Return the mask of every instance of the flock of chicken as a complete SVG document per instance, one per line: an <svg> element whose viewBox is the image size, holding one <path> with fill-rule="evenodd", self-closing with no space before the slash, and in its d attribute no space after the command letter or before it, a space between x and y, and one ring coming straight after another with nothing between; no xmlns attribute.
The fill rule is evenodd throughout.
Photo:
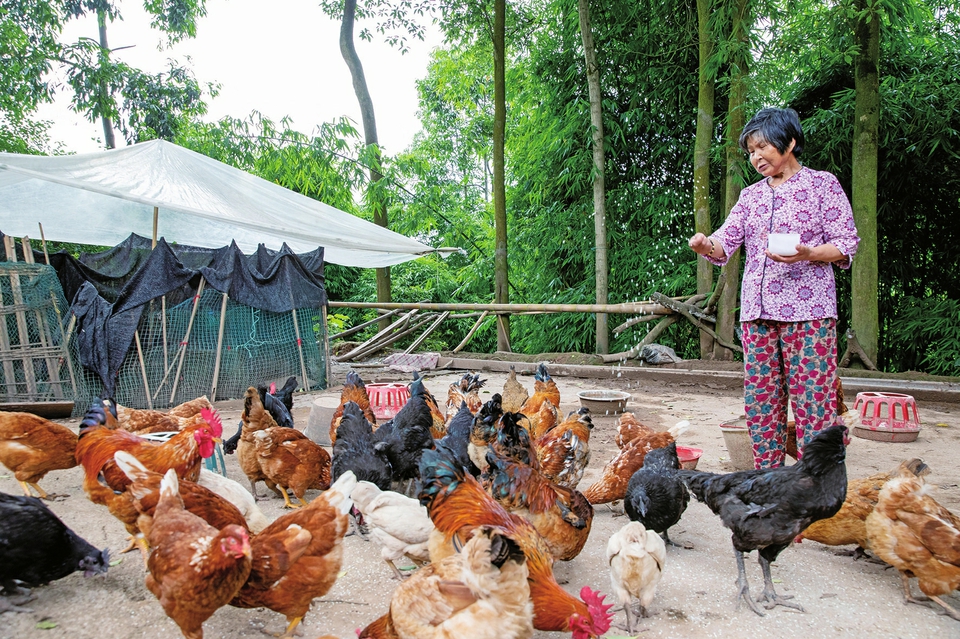
<svg viewBox="0 0 960 639"><path fill-rule="evenodd" d="M392 420L378 424L360 376L349 372L330 429L332 455L293 427L290 410L295 378L279 391L251 388L246 393L240 429L223 447L235 453L251 490L203 467L224 433L219 416L204 397L163 412L126 409L109 400L96 399L81 424L80 433L27 413L0 413L0 461L14 473L26 496L0 495L0 585L10 597L0 597L0 611L21 609L21 587L47 583L79 570L91 574L107 571L110 556L73 533L29 491L54 500L38 484L48 471L83 466L85 494L121 521L147 564L146 585L187 639L203 638L202 624L220 607L265 608L281 613L288 620L284 637L292 637L312 602L333 587L343 563L343 539L351 527L380 546L382 556L399 582L386 612L357 633L360 638L524 638L538 630L570 632L575 639L602 636L611 627L611 605L587 586L575 598L556 582L552 564L577 557L589 537L595 505L621 501L630 521L609 538L606 553L613 590L625 613L627 632L637 631L633 599L645 617L664 569L668 529L680 520L692 494L711 508L731 531L738 568L738 596L758 614L777 605L803 609L775 592L769 566L784 548L803 539L867 549L900 570L906 601L914 601L907 578L918 577L920 589L956 620L960 614L938 597L960 587L960 520L934 500L923 480L928 470L921 460L905 461L895 472L847 481L845 461L846 427L827 428L805 447L797 464L773 470L715 474L681 469L675 441L688 426L684 421L665 432L653 431L626 412L620 416L615 441L619 450L589 488L577 490L590 459L591 417L586 409L561 415L559 389L541 363L531 396L512 371L502 390L484 403L478 394L485 381L470 373L450 386L444 410L418 377L410 386L410 398ZM260 480L291 510L271 523L256 505ZM750 595L742 554L757 549L765 583L759 599ZM406 578L395 563L405 556L420 567ZM160 444L141 436L158 432L176 433ZM312 488L323 492L308 503L303 495Z"/></svg>

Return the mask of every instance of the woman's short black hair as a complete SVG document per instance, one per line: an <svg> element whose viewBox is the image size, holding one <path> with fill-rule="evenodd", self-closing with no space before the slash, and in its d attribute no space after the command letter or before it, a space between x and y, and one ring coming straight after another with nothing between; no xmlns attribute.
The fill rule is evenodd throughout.
<svg viewBox="0 0 960 639"><path fill-rule="evenodd" d="M741 149L748 153L747 145L750 138L756 136L775 146L781 154L785 153L791 141L795 141L793 152L794 156L800 157L804 144L804 138L797 112L793 109L763 108L745 125L738 142Z"/></svg>

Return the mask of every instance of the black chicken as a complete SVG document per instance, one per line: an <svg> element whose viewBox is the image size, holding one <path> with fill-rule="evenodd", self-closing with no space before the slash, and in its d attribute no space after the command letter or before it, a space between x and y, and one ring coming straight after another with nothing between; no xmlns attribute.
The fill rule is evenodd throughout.
<svg viewBox="0 0 960 639"><path fill-rule="evenodd" d="M644 527L662 534L666 542L675 545L669 540L668 529L679 521L689 502L689 493L678 473L681 467L676 448L676 443L672 442L668 446L651 450L645 455L643 466L634 473L629 482L624 502L624 508L630 519L642 523Z"/></svg>
<svg viewBox="0 0 960 639"><path fill-rule="evenodd" d="M384 453L389 461L393 472L393 480L399 482L419 478L419 463L423 450L435 447L431 431L433 420L422 379L418 379L410 384L410 397L391 421L383 425L374 433L375 449Z"/></svg>
<svg viewBox="0 0 960 639"><path fill-rule="evenodd" d="M800 605L786 600L775 592L771 575L770 565L784 549L790 545L798 534L815 521L833 516L840 510L845 498L847 487L845 452L847 429L842 426L834 426L823 430L803 448L802 460L791 466L767 470L749 470L722 475L693 471L678 471L690 491L720 516L724 525L732 530L732 540L739 572L739 594L758 615L764 615L750 595L744 567L743 553L756 549L766 584L761 599L768 609L778 605L804 610Z"/></svg>
<svg viewBox="0 0 960 639"><path fill-rule="evenodd" d="M523 424L529 425L529 419L521 413L506 412L502 415L499 428L492 443L491 447L499 456L514 460L527 466L537 468L539 464L530 436L529 431Z"/></svg>
<svg viewBox="0 0 960 639"><path fill-rule="evenodd" d="M267 386L257 386L261 402L280 427L294 427L292 415L292 407L293 403L292 396L297 384L297 377L290 377L281 389L273 393L268 392ZM237 447L242 431L242 422L240 422L236 434L223 442L223 452L227 454L233 454Z"/></svg>
<svg viewBox="0 0 960 639"><path fill-rule="evenodd" d="M18 581L28 587L40 585L62 578L76 571L83 571L85 576L106 572L109 564L108 549L98 550L71 530L37 498L10 495L0 492L0 585L5 591L16 592Z"/></svg>
<svg viewBox="0 0 960 639"><path fill-rule="evenodd" d="M486 454L491 444L495 441L500 424L500 420L503 415L501 394L496 393L483 405L476 415L470 435L470 441L468 447L469 457L480 472L487 467ZM479 476L478 472L475 476Z"/></svg>
<svg viewBox="0 0 960 639"><path fill-rule="evenodd" d="M446 435L437 441L435 446L444 448L460 463L464 470L476 476L480 475L479 471L469 457L468 449L470 433L473 427L474 417L464 400L460 408L447 425Z"/></svg>
<svg viewBox="0 0 960 639"><path fill-rule="evenodd" d="M376 449L372 425L365 418L358 404L354 402L348 402L344 405L343 418L338 429L338 436L333 446L331 473L331 481L335 482L342 474L349 470L354 472L358 480L374 483L382 490L390 490L393 472L385 451Z"/></svg>

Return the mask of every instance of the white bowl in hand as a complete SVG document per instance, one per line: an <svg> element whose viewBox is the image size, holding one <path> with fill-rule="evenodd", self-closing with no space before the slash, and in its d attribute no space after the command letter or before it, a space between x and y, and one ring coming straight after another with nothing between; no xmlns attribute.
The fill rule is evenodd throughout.
<svg viewBox="0 0 960 639"><path fill-rule="evenodd" d="M792 256L797 254L796 246L800 244L800 233L768 233L768 248L771 253L781 256Z"/></svg>

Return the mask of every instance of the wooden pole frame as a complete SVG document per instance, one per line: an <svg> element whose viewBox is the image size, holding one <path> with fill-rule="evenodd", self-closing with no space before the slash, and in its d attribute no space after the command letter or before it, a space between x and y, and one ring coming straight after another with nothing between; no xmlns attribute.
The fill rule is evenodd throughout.
<svg viewBox="0 0 960 639"><path fill-rule="evenodd" d="M297 344L302 377L303 377L303 388L309 388L309 381L307 375L304 355L301 336L297 314L297 309L294 307L291 311Z"/></svg>
<svg viewBox="0 0 960 639"><path fill-rule="evenodd" d="M142 347L139 330L136 330L134 336L135 342L141 374L144 386L147 404L147 408L152 410L153 407L149 384Z"/></svg>
<svg viewBox="0 0 960 639"><path fill-rule="evenodd" d="M228 300L228 294L223 291L222 296L219 324L214 370L212 378L211 395L210 401L215 403L218 386L219 373L222 357L222 352L223 338L225 330L225 319Z"/></svg>
<svg viewBox="0 0 960 639"><path fill-rule="evenodd" d="M170 398L168 403L172 404L177 390L179 379L189 342L189 338L204 287L206 281L201 277L198 290L194 298L194 302L186 331L183 339L178 347L179 355L177 367L172 386ZM164 379L158 388L158 393L166 378L166 373Z"/></svg>

